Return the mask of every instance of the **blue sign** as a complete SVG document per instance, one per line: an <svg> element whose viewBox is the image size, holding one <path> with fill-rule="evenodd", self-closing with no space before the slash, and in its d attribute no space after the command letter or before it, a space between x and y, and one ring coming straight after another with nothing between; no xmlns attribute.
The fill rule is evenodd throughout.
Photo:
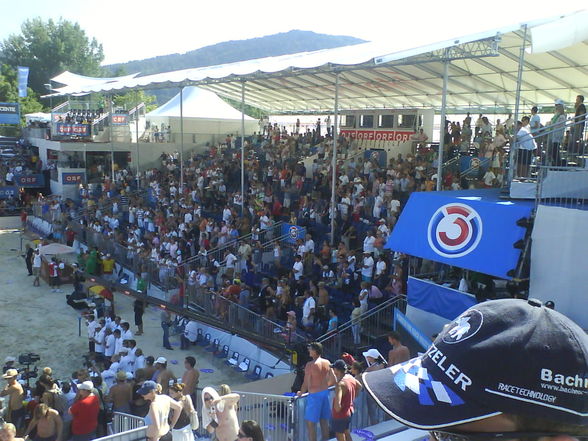
<svg viewBox="0 0 588 441"><path fill-rule="evenodd" d="M410 276L408 279L407 300L409 305L427 312L432 313L451 321L455 319L467 309L476 304L475 298L469 294L428 281L419 279Z"/></svg>
<svg viewBox="0 0 588 441"><path fill-rule="evenodd" d="M401 326L421 347L425 350L429 348L432 344L431 340L427 337L407 318L405 314L401 312L398 308L394 308L394 329L396 330L398 326Z"/></svg>
<svg viewBox="0 0 588 441"><path fill-rule="evenodd" d="M460 172L462 176L465 175L474 176L480 174L484 174L491 165L491 158L480 157L462 156L460 159Z"/></svg>
<svg viewBox="0 0 588 441"><path fill-rule="evenodd" d="M62 175L62 184L65 185L75 185L84 184L85 182L85 172L63 172Z"/></svg>
<svg viewBox="0 0 588 441"><path fill-rule="evenodd" d="M20 124L20 111L18 103L0 103L0 124L16 124L16 125Z"/></svg>
<svg viewBox="0 0 588 441"><path fill-rule="evenodd" d="M299 238L304 241L306 233L306 229L303 227L291 224L282 224L281 235L285 240L289 243L295 244Z"/></svg>
<svg viewBox="0 0 588 441"><path fill-rule="evenodd" d="M385 150L381 149L371 149L364 152L364 158L374 162L378 164L378 166L382 168L386 168L387 164L387 154Z"/></svg>
<svg viewBox="0 0 588 441"><path fill-rule="evenodd" d="M13 186L2 186L4 187L0 187L0 199L6 199L10 197L17 197L18 193L18 191L17 187Z"/></svg>
<svg viewBox="0 0 588 441"><path fill-rule="evenodd" d="M33 174L29 175L15 175L15 182L18 187L31 188L41 188L45 186L44 174Z"/></svg>
<svg viewBox="0 0 588 441"><path fill-rule="evenodd" d="M18 76L18 89L19 97L27 97L28 78L29 74L29 67L17 66Z"/></svg>
<svg viewBox="0 0 588 441"><path fill-rule="evenodd" d="M517 220L531 215L532 204L528 202L515 203L499 199L499 191L495 189L490 190L433 192L417 192L412 194L386 244L386 248L458 267L472 270L502 278L510 279L507 273L516 267L521 250L513 248L513 244L524 237L526 229L516 225Z"/></svg>

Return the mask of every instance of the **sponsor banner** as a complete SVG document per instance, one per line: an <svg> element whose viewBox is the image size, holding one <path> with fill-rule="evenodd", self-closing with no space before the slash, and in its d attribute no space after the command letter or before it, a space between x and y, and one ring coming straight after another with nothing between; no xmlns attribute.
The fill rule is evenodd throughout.
<svg viewBox="0 0 588 441"><path fill-rule="evenodd" d="M8 103L0 102L0 124L20 124L20 111L18 103Z"/></svg>
<svg viewBox="0 0 588 441"><path fill-rule="evenodd" d="M27 97L28 78L29 74L29 67L17 66L18 76L18 89L19 97Z"/></svg>
<svg viewBox="0 0 588 441"><path fill-rule="evenodd" d="M65 185L75 185L84 184L85 182L85 173L83 172L65 172L63 173L62 174L62 184Z"/></svg>
<svg viewBox="0 0 588 441"><path fill-rule="evenodd" d="M416 132L410 131L403 131L381 130L341 130L340 134L346 137L354 138L360 140L388 141L405 142L411 141L411 136Z"/></svg>
<svg viewBox="0 0 588 441"><path fill-rule="evenodd" d="M512 278L506 274L516 267L521 250L513 248L513 244L524 237L526 229L515 225L518 219L530 217L533 204L525 202L512 203L499 199L499 191L493 190L430 192L416 192L412 194L397 223L387 243L386 248L435 261L507 279Z"/></svg>
<svg viewBox="0 0 588 441"><path fill-rule="evenodd" d="M0 199L6 199L10 197L12 197L16 198L18 195L18 188L15 186L4 186L0 187Z"/></svg>
<svg viewBox="0 0 588 441"><path fill-rule="evenodd" d="M427 337L407 318L405 314L401 312L398 308L394 308L394 318L393 327L396 331L400 325L425 351L432 345L432 341Z"/></svg>
<svg viewBox="0 0 588 441"><path fill-rule="evenodd" d="M19 175L15 176L15 182L18 187L31 188L41 188L45 186L44 174L32 174L30 175Z"/></svg>
<svg viewBox="0 0 588 441"><path fill-rule="evenodd" d="M90 124L74 124L56 123L56 134L66 136L90 136Z"/></svg>
<svg viewBox="0 0 588 441"><path fill-rule="evenodd" d="M295 244L298 239L304 240L306 233L306 229L303 227L291 224L282 224L281 236L288 236L284 239L289 243Z"/></svg>
<svg viewBox="0 0 588 441"><path fill-rule="evenodd" d="M461 174L479 175L479 174L483 175L491 165L492 159L483 157L477 158L479 157L461 156L459 162L460 160L460 170Z"/></svg>
<svg viewBox="0 0 588 441"><path fill-rule="evenodd" d="M126 114L113 114L112 117L112 124L115 125L124 125L128 124L128 115Z"/></svg>
<svg viewBox="0 0 588 441"><path fill-rule="evenodd" d="M407 288L407 298L408 304L416 308L435 314L448 320L453 320L470 307L476 304L475 298L468 294L443 286L434 283L409 276Z"/></svg>

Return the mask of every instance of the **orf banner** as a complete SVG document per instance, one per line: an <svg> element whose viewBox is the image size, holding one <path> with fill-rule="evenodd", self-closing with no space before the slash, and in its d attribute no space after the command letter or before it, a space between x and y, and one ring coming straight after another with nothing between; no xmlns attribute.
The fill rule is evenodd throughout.
<svg viewBox="0 0 588 441"><path fill-rule="evenodd" d="M304 227L299 226L291 224L282 224L281 236L285 237L285 240L289 243L295 244L298 239L305 240L306 231Z"/></svg>
<svg viewBox="0 0 588 441"><path fill-rule="evenodd" d="M0 103L0 124L20 124L20 111L18 103Z"/></svg>
<svg viewBox="0 0 588 441"><path fill-rule="evenodd" d="M41 188L45 186L44 174L32 174L30 175L19 175L15 176L15 182L18 187L31 188Z"/></svg>
<svg viewBox="0 0 588 441"><path fill-rule="evenodd" d="M128 124L128 115L126 114L113 114L112 117L112 124L115 125L124 125Z"/></svg>
<svg viewBox="0 0 588 441"><path fill-rule="evenodd" d="M416 192L412 194L385 246L390 249L426 259L480 272L502 278L511 279L507 274L511 269L515 269L521 252L512 245L524 237L526 229L515 224L520 218L529 218L532 208L532 203L504 201L500 199L498 189L437 192Z"/></svg>
<svg viewBox="0 0 588 441"><path fill-rule="evenodd" d="M83 172L65 172L63 173L62 174L62 184L65 185L75 185L84 184L85 182L85 173Z"/></svg>
<svg viewBox="0 0 588 441"><path fill-rule="evenodd" d="M7 199L10 197L16 198L18 194L18 190L17 187L13 186L4 186L0 187L0 199Z"/></svg>
<svg viewBox="0 0 588 441"><path fill-rule="evenodd" d="M27 97L28 78L29 74L29 67L17 66L18 76L18 89L19 97Z"/></svg>
<svg viewBox="0 0 588 441"><path fill-rule="evenodd" d="M86 136L90 136L90 124L74 124L56 123L56 133L59 135L81 136L85 137Z"/></svg>

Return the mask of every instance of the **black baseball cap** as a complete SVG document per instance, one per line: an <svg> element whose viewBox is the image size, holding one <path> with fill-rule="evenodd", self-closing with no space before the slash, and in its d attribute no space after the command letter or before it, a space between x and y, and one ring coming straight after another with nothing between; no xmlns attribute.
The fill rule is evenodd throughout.
<svg viewBox="0 0 588 441"><path fill-rule="evenodd" d="M579 425L588 425L588 335L577 325L565 316L545 306L538 300L503 299L485 302L471 307L443 329L429 349L421 356L388 368L363 374L364 383L368 392L389 415L406 425L424 430L437 429L480 420L503 413L525 415Z"/></svg>

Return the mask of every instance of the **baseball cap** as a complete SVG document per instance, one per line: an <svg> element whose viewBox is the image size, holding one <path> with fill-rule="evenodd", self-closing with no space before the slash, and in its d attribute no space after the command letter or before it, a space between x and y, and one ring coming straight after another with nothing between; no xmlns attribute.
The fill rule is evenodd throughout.
<svg viewBox="0 0 588 441"><path fill-rule="evenodd" d="M409 361L384 369L363 374L366 390L388 414L406 425L421 429L437 429L480 420L503 413L525 415L579 425L588 425L588 336L579 326L563 315L542 305L538 300L504 299L484 302L471 307L443 329L426 353Z"/></svg>
<svg viewBox="0 0 588 441"><path fill-rule="evenodd" d="M5 374L2 375L2 378L7 379L15 377L18 375L18 371L15 369L8 369Z"/></svg>
<svg viewBox="0 0 588 441"><path fill-rule="evenodd" d="M89 381L85 381L80 384L77 385L78 390L84 390L91 391L94 389L94 385L93 382L88 380Z"/></svg>
<svg viewBox="0 0 588 441"><path fill-rule="evenodd" d="M345 372L347 369L347 365L344 360L340 359L339 359L334 362L334 363L330 365L331 368L339 370L343 372Z"/></svg>
<svg viewBox="0 0 588 441"><path fill-rule="evenodd" d="M365 357L371 357L375 359L382 357L381 353L376 349L373 348L366 351L361 354Z"/></svg>
<svg viewBox="0 0 588 441"><path fill-rule="evenodd" d="M141 395L145 395L152 391L156 389L157 385L154 381L149 380L144 382L143 382L142 386L138 389L137 394Z"/></svg>
<svg viewBox="0 0 588 441"><path fill-rule="evenodd" d="M5 359L5 363L14 362L16 361L16 358L12 356L7 356Z"/></svg>
<svg viewBox="0 0 588 441"><path fill-rule="evenodd" d="M562 105L562 106L564 105L564 101L563 100L558 98L558 99L555 100L555 105Z"/></svg>
<svg viewBox="0 0 588 441"><path fill-rule="evenodd" d="M167 363L167 359L164 357L159 357L155 360L154 364L163 364Z"/></svg>

